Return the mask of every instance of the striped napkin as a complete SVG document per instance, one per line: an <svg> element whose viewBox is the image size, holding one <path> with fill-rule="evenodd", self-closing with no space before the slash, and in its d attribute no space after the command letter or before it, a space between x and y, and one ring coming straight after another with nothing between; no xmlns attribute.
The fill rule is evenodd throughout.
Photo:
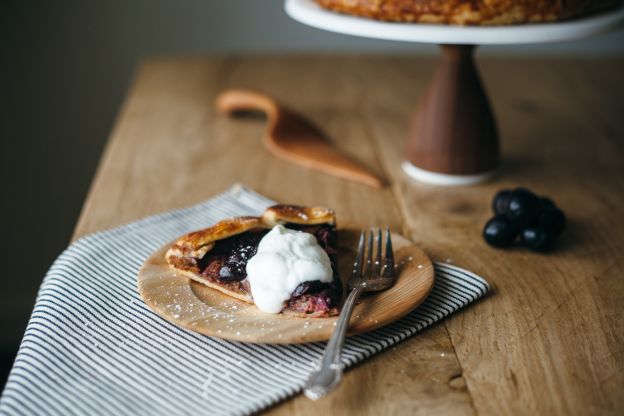
<svg viewBox="0 0 624 416"><path fill-rule="evenodd" d="M273 202L237 184L223 194L195 206L154 216L110 230L89 235L75 242L60 255L48 272L41 287L17 357L0 400L0 415L15 415L194 415L247 414L258 411L299 392L306 378L322 355L324 343L297 345L263 345L232 342L193 333L169 323L150 310L137 295L136 275L144 259L160 246L186 232L206 226L226 217L238 215L258 215ZM377 330L347 339L343 357L344 364L349 367L397 343L481 297L488 291L488 283L472 273L447 264L435 263L436 279L434 289L426 301L415 311L397 322Z"/></svg>

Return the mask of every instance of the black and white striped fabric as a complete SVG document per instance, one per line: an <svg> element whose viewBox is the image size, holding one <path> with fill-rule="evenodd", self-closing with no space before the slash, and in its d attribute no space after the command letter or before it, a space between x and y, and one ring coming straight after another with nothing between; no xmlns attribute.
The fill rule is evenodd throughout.
<svg viewBox="0 0 624 416"><path fill-rule="evenodd" d="M111 230L89 235L75 242L55 261L44 280L14 365L0 400L0 414L5 415L194 415L247 414L258 411L299 392L307 376L323 352L324 343L300 345L261 345L237 343L195 334L165 321L149 309L137 295L135 276L144 259L158 247L184 233L235 215L257 215L274 202L240 186L235 186L227 192L195 206L154 216ZM435 287L425 303L408 316L384 328L348 339L345 346L344 364L350 366L412 335L484 295L489 285L480 277L456 267L437 263Z"/></svg>

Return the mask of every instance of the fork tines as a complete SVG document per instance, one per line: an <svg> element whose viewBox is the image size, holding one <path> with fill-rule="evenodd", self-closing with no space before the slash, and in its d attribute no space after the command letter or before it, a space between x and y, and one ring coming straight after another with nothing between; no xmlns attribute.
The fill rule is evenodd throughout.
<svg viewBox="0 0 624 416"><path fill-rule="evenodd" d="M385 249L382 250L383 240L382 230L372 228L367 232L363 231L360 236L356 258L351 279L368 279L391 278L394 276L394 258L390 231L388 227L386 228ZM373 258L373 252L375 252L375 256ZM385 256L381 255L385 252Z"/></svg>

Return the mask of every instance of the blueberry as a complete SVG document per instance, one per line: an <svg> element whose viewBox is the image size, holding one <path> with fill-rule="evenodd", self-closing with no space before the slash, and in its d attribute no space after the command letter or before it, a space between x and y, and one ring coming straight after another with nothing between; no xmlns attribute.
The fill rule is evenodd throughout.
<svg viewBox="0 0 624 416"><path fill-rule="evenodd" d="M548 210L557 209L557 208L554 202L550 199L546 197L541 197L538 199L538 203L540 210L544 211Z"/></svg>
<svg viewBox="0 0 624 416"><path fill-rule="evenodd" d="M491 245L497 247L504 247L510 245L515 239L517 235L517 227L507 216L500 214L486 222L483 232L483 238Z"/></svg>
<svg viewBox="0 0 624 416"><path fill-rule="evenodd" d="M247 261L240 251L235 251L226 258L224 263L219 272L219 280L225 282L229 282L240 281L246 278L246 265Z"/></svg>
<svg viewBox="0 0 624 416"><path fill-rule="evenodd" d="M505 189L498 192L493 199L492 206L496 216L487 223L483 232L484 237L489 244L498 247L503 247L513 243L519 232L522 245L534 251L546 251L552 246L556 238L562 233L566 226L566 218L564 214L551 199L543 196L539 197L528 189L520 187L512 190Z"/></svg>
<svg viewBox="0 0 624 416"><path fill-rule="evenodd" d="M493 200L492 207L495 214L500 214L507 213L507 209L509 200L512 194L511 190L504 189L498 192L495 196Z"/></svg>
<svg viewBox="0 0 624 416"><path fill-rule="evenodd" d="M520 226L526 225L534 221L539 214L539 200L533 193L523 188L519 188L514 190L508 201L507 208L507 216L511 221Z"/></svg>
<svg viewBox="0 0 624 416"><path fill-rule="evenodd" d="M219 280L227 282L234 281L236 280L234 275L229 265L224 265L220 268L219 273Z"/></svg>
<svg viewBox="0 0 624 416"><path fill-rule="evenodd" d="M538 219L538 223L540 227L551 233L555 237L560 235L565 228L566 224L566 218L563 212L556 208L555 208L545 210L540 214Z"/></svg>
<svg viewBox="0 0 624 416"><path fill-rule="evenodd" d="M531 226L523 229L520 233L521 242L526 247L534 251L541 252L547 251L552 245L556 236L547 229L539 226Z"/></svg>
<svg viewBox="0 0 624 416"><path fill-rule="evenodd" d="M318 280L313 281L307 281L300 284L296 287L292 294L292 297L295 297L310 293L316 293L320 292L324 289L329 286L329 285Z"/></svg>

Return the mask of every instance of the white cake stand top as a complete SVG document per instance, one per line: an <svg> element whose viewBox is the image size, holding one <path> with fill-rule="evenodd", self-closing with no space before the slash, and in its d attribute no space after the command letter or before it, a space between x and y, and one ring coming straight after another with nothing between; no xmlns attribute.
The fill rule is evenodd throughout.
<svg viewBox="0 0 624 416"><path fill-rule="evenodd" d="M485 27L384 22L336 13L322 8L311 0L285 0L285 10L289 16L306 25L334 32L370 38L400 41L444 44L503 45L554 42L586 37L613 30L624 25L624 8L574 20L551 23L542 23Z"/></svg>

